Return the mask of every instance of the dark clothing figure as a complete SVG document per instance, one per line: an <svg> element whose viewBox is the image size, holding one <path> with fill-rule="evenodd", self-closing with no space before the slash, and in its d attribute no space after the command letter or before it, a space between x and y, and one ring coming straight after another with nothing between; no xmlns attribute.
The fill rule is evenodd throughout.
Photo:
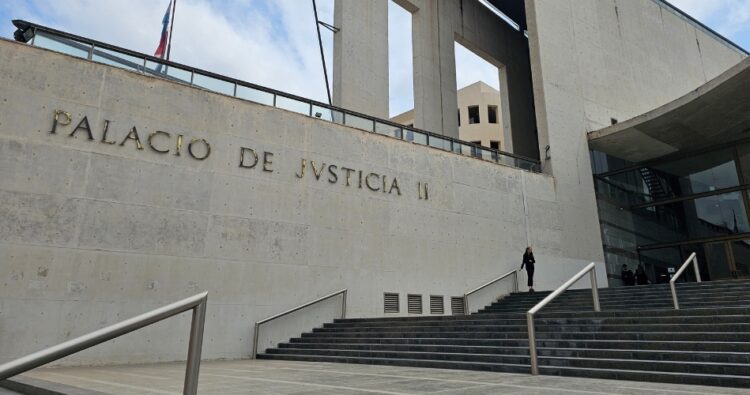
<svg viewBox="0 0 750 395"><path fill-rule="evenodd" d="M632 271L626 268L622 269L621 277L624 285L627 286L634 286L635 284L635 277Z"/></svg>
<svg viewBox="0 0 750 395"><path fill-rule="evenodd" d="M635 275L636 284L639 285L645 285L649 284L648 276L647 275L642 265L639 265L636 270Z"/></svg>
<svg viewBox="0 0 750 395"><path fill-rule="evenodd" d="M533 288L533 283L534 267L535 261L533 253L524 253L521 268L522 269L526 266L527 275L528 279L527 284L529 288Z"/></svg>

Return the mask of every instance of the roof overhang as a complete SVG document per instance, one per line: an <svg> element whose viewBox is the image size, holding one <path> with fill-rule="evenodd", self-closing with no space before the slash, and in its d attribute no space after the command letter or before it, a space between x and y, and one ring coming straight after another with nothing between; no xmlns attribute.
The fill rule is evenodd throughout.
<svg viewBox="0 0 750 395"><path fill-rule="evenodd" d="M693 91L669 103L629 120L589 133L588 137L590 149L601 151L610 155L633 162L641 162L681 151L692 151L697 149L750 137L750 56L725 72Z"/></svg>

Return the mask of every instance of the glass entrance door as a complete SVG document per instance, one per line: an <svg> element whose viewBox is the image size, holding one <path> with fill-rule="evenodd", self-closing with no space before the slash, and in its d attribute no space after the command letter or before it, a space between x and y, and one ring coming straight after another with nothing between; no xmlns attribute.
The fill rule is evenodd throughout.
<svg viewBox="0 0 750 395"><path fill-rule="evenodd" d="M644 264L650 280L654 283L667 283L673 275L690 255L695 252L698 260L701 277L703 281L730 280L740 278L750 278L750 239L704 243L693 243L672 247L644 250L640 251L640 262ZM689 268L682 275L678 281L683 282L695 282L695 277L693 269Z"/></svg>
<svg viewBox="0 0 750 395"><path fill-rule="evenodd" d="M746 239L744 240L740 240L729 242L731 247L732 255L732 260L730 264L730 269L732 272L734 278L750 278L750 240Z"/></svg>
<svg viewBox="0 0 750 395"><path fill-rule="evenodd" d="M726 280L732 278L729 264L731 260L731 252L726 242L719 242L715 243L695 244L683 247L685 260L693 250L696 252L701 272L701 276L704 281Z"/></svg>

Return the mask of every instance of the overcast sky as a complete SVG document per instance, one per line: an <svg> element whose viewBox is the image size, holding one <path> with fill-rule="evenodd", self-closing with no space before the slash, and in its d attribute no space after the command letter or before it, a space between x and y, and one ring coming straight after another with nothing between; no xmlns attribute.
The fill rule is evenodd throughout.
<svg viewBox="0 0 750 395"><path fill-rule="evenodd" d="M327 101L311 3L307 0L178 0L172 48L172 60L251 82L322 101ZM162 19L169 0L0 0L0 36L11 37L14 29L9 20L17 18L27 20L145 53L153 53L158 44ZM389 10L390 92L390 113L395 115L411 108L413 101L410 22L409 15L391 2ZM746 49L750 47L750 0L671 0L670 2ZM497 88L497 71L464 48L457 47L458 86L462 87L480 79ZM320 20L333 24L333 0L317 0ZM332 71L332 32L323 30L329 77Z"/></svg>

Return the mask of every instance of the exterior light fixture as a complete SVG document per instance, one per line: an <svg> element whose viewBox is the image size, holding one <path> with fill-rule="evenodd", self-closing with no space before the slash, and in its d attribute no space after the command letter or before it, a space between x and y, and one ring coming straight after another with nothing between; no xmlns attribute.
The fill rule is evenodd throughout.
<svg viewBox="0 0 750 395"><path fill-rule="evenodd" d="M21 42L26 43L34 37L35 33L34 29L27 23L23 21L19 20L13 20L13 24L18 28L14 33L14 40Z"/></svg>

